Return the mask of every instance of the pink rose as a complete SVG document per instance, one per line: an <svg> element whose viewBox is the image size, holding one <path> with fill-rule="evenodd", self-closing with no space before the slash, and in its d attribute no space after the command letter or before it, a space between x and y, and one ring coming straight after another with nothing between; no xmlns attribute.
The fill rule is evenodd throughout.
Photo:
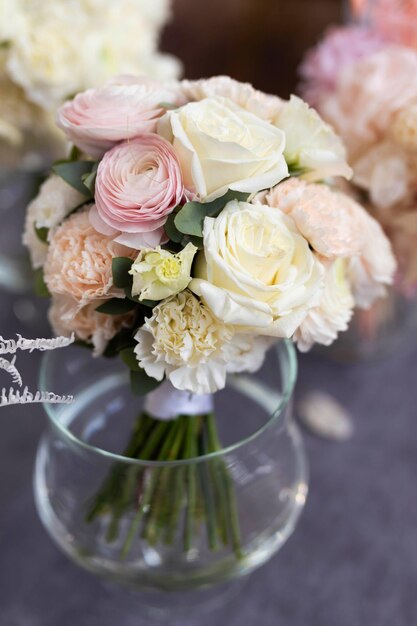
<svg viewBox="0 0 417 626"><path fill-rule="evenodd" d="M98 168L95 191L95 203L90 212L90 220L95 229L104 234L114 237L116 242L138 249L145 247L154 247L167 240L163 228L168 216L183 198L184 190L179 162L172 147L167 141L155 134L146 134L115 147L105 154Z"/></svg>
<svg viewBox="0 0 417 626"><path fill-rule="evenodd" d="M58 111L57 124L64 132L69 140L91 157L99 158L108 150L118 143L143 133L155 132L158 119L167 111L160 103L166 102L177 104L184 103L176 82L161 82L153 79L128 76L119 76L102 87L88 90L79 94L72 100L64 104Z"/></svg>

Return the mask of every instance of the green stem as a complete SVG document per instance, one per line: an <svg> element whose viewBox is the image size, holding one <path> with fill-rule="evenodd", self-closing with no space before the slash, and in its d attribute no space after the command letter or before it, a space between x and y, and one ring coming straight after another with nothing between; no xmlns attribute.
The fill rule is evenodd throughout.
<svg viewBox="0 0 417 626"><path fill-rule="evenodd" d="M186 468L187 494L187 505L184 532L184 551L187 552L192 548L192 541L195 524L196 503L197 495L197 489L196 468L194 463L190 463ZM197 417L191 416L188 419L186 437L185 458L190 459L197 456L197 440L196 433Z"/></svg>
<svg viewBox="0 0 417 626"><path fill-rule="evenodd" d="M218 471L221 478L221 482L225 493L224 503L226 507L228 521L231 534L232 547L237 558L240 559L244 557L241 546L241 537L239 520L237 503L235 491L230 476L230 471L222 459L213 459L217 466ZM213 414L207 415L207 429L209 444L210 448L214 451L221 450L221 445L217 434L217 430Z"/></svg>

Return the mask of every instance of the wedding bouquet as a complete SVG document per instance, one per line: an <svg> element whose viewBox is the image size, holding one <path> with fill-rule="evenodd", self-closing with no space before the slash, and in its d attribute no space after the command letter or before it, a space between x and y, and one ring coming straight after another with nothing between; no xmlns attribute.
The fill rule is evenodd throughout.
<svg viewBox="0 0 417 626"><path fill-rule="evenodd" d="M63 154L62 137L54 123L54 113L58 105L70 96L92 85L101 84L117 72L132 72L164 78L172 78L179 73L179 63L173 58L157 52L159 33L169 17L169 0L119 0L116 4L104 0L0 0L0 158L10 167L12 156L17 163L23 160L28 167L33 165L33 157L41 154Z"/></svg>
<svg viewBox="0 0 417 626"><path fill-rule="evenodd" d="M338 176L350 177L343 144L318 114L296 96L287 102L226 77L177 82L121 76L100 88L90 89L64 104L58 111L58 124L74 147L68 160L59 162L28 209L24 239L30 251L40 290L51 297L50 321L57 335L74 335L100 355L120 357L129 368L133 393L146 395L145 410L139 418L124 455L147 460L182 460L221 449L210 396L225 386L227 374L258 370L272 341L291 338L305 351L315 342L329 345L347 326L355 306L373 301L392 281L395 265L389 243L379 225L357 202L323 182ZM123 554L127 554L141 523L143 536L151 543L171 536L182 510L201 496L208 526L213 512L222 538L240 555L238 519L226 469L220 460L214 469L214 499L201 494L194 475L184 476L184 482L173 487L161 474L154 482L138 477L132 481L115 471L106 481L87 514L89 520L110 512L108 540L118 538L120 517L128 506L137 506L138 516L125 540ZM184 548L189 550L192 533L185 532Z"/></svg>
<svg viewBox="0 0 417 626"><path fill-rule="evenodd" d="M417 256L416 252L417 214L417 52L411 48L392 44L380 34L361 27L345 27L331 30L315 49L309 52L301 68L302 92L343 138L353 170L351 193L359 197L376 219L381 223L391 240L399 265L395 286L403 294L411 296L417 292Z"/></svg>

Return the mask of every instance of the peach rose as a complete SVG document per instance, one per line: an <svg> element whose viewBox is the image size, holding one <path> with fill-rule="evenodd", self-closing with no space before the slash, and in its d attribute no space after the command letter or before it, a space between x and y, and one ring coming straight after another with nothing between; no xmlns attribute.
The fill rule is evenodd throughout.
<svg viewBox="0 0 417 626"><path fill-rule="evenodd" d="M80 309L77 302L70 298L63 296L57 296L52 299L52 303L48 314L50 322L54 332L58 336L70 336L74 331L76 339L92 343L94 347L94 356L100 356L106 348L109 341L121 330L125 327L129 327L132 323L134 318L133 313L119 316L109 315L105 315L96 311L96 308L102 303L99 300L91 302Z"/></svg>
<svg viewBox="0 0 417 626"><path fill-rule="evenodd" d="M229 99L244 109L265 120L269 121L273 121L280 112L283 104L283 102L279 97L267 94L255 89L251 84L237 81L227 76L218 76L207 79L190 81L186 80L181 81L180 86L183 93L188 100L197 101L218 96L224 97Z"/></svg>
<svg viewBox="0 0 417 626"><path fill-rule="evenodd" d="M120 256L135 258L138 253L97 232L90 224L88 208L70 216L52 235L44 268L45 281L51 294L69 296L75 300L80 308L94 300L101 300L113 297L124 297L123 290L118 289L113 285L112 270L112 258Z"/></svg>
<svg viewBox="0 0 417 626"><path fill-rule="evenodd" d="M184 190L179 162L171 145L164 139L154 134L147 134L117 146L105 154L98 168L95 190L96 205L90 210L90 222L100 232L115 237L117 242L139 249L143 247L153 248L166 240L163 227L168 216L183 198Z"/></svg>
<svg viewBox="0 0 417 626"><path fill-rule="evenodd" d="M91 89L79 94L72 100L64 104L58 111L57 124L64 132L69 140L86 153L95 158L99 158L108 150L121 141L135 137L140 134L154 132L158 119L167 111L160 103L167 102L179 105L182 100L177 82L166 83L144 77L120 76L99 88Z"/></svg>

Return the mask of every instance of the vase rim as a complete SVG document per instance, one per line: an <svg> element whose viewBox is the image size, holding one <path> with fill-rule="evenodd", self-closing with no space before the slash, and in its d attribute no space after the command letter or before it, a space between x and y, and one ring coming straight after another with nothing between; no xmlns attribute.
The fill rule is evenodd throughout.
<svg viewBox="0 0 417 626"><path fill-rule="evenodd" d="M284 411L293 393L297 378L298 368L296 350L292 341L287 338L275 344L274 349L279 357L280 351L285 350L288 363L288 368L284 387L280 395L280 399L276 407L264 424L255 430L251 434L220 450L192 458L173 461L153 461L131 458L107 450L91 444L79 438L60 420L58 415L52 410L53 404L41 403L50 421L63 436L85 452L97 455L110 461L145 467L171 467L196 464L233 453L251 443L260 437L274 425L279 419L283 417ZM41 391L47 389L46 383L48 366L53 357L54 352L46 352L43 357L40 371L39 382Z"/></svg>

